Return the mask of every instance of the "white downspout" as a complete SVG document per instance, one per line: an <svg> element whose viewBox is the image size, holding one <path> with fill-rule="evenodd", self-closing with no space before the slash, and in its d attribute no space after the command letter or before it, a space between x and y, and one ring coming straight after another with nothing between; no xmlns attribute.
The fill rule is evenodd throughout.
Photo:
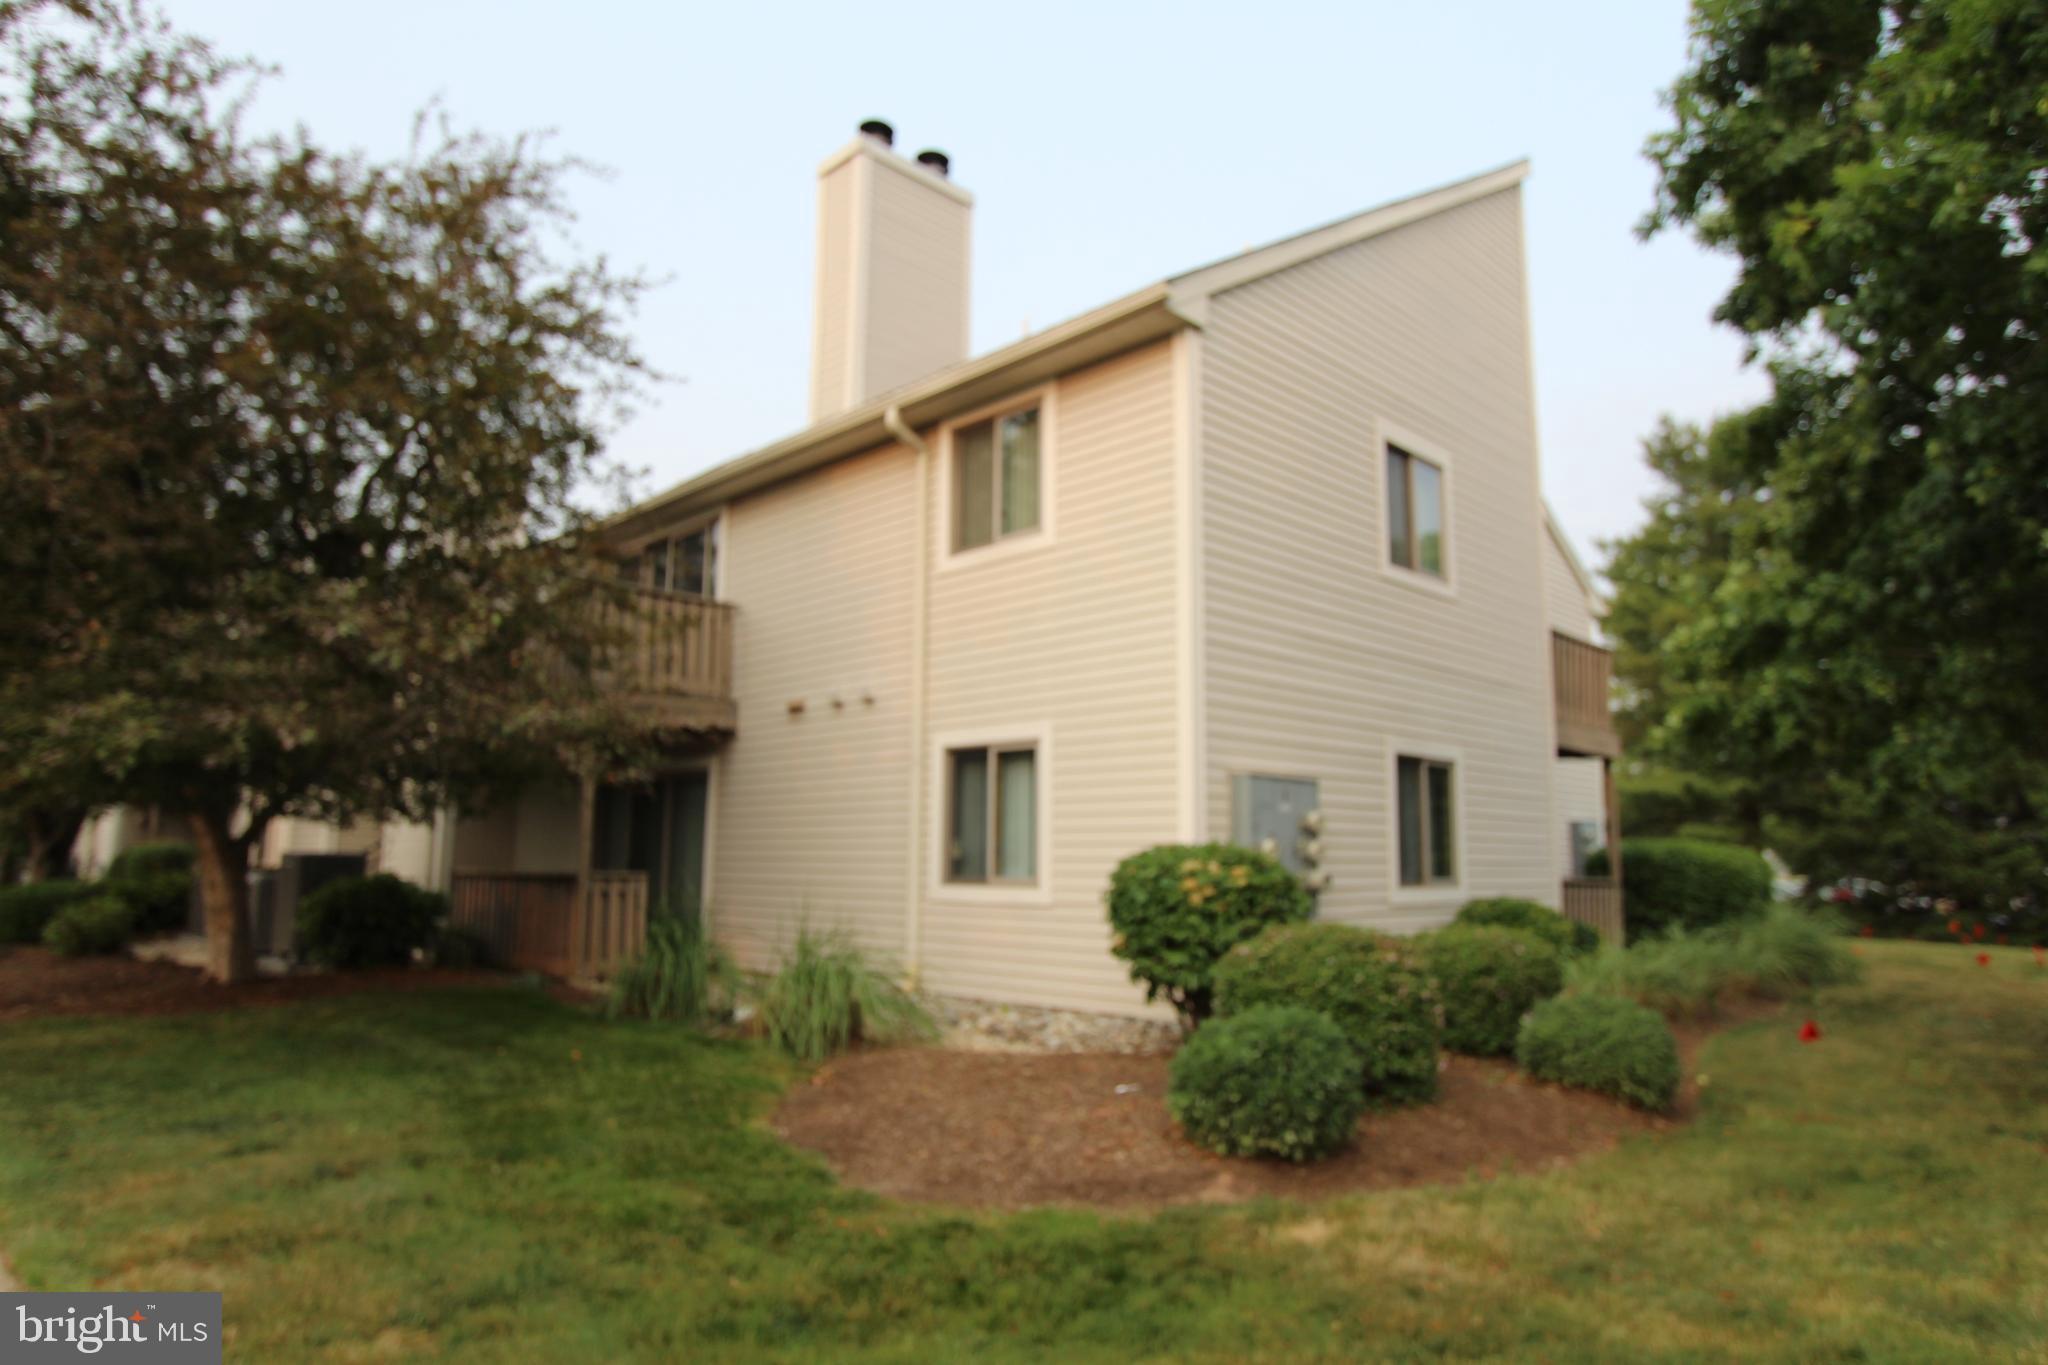
<svg viewBox="0 0 2048 1365"><path fill-rule="evenodd" d="M905 917L905 973L910 987L916 990L921 978L924 799L927 623L930 564L930 511L929 507L930 451L928 445L904 420L897 404L891 403L882 415L885 429L912 450L916 463L915 513L917 521L913 583L912 666L908 711L910 736L909 795L910 828L907 843Z"/></svg>

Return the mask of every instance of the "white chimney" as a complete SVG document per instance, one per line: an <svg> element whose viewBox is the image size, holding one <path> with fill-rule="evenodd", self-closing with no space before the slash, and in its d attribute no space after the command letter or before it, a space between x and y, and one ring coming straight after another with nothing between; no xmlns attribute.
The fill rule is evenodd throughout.
<svg viewBox="0 0 2048 1365"><path fill-rule="evenodd" d="M893 133L888 124L870 120L852 142L821 164L810 411L813 423L844 412L877 395L967 358L969 325L969 248L972 196L949 180L947 157L933 150L920 153L915 163L892 150Z"/></svg>

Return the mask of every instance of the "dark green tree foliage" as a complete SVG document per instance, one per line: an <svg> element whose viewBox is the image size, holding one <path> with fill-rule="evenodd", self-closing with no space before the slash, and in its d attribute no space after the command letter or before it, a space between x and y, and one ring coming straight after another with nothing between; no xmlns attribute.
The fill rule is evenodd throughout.
<svg viewBox="0 0 2048 1365"><path fill-rule="evenodd" d="M1353 925L1321 922L1277 926L1232 949L1214 968L1216 1012L1227 1018L1267 1006L1302 1006L1335 1022L1357 1055L1368 1100L1389 1105L1424 1101L1437 1093L1443 1012L1435 987L1412 941L1379 934Z"/></svg>
<svg viewBox="0 0 2048 1365"><path fill-rule="evenodd" d="M1674 588L1652 681L1668 698L1652 740L1695 770L1753 779L1774 809L1817 818L1806 870L1861 873L1991 910L2043 895L2048 867L2042 812L2048 789L2048 631L2040 627L2048 597L2048 349L2041 340L2048 279L2035 250L2048 223L2048 23L2035 0L1696 0L1691 64L1670 93L1673 125L1650 144L1661 185L1646 231L1683 228L1736 258L1739 273L1717 316L1748 333L1774 373L1774 397L1724 441L1719 428L1705 443L1701 476L1724 508L1677 537L1725 553L1727 567Z"/></svg>
<svg viewBox="0 0 2048 1365"><path fill-rule="evenodd" d="M1272 1005L1204 1024L1177 1053L1170 1066L1168 1105L1191 1141L1225 1155L1274 1157L1302 1163L1335 1152L1350 1143L1365 1101L1359 1082L1359 1060L1341 1030L1325 1016L1298 1006Z"/></svg>
<svg viewBox="0 0 2048 1365"><path fill-rule="evenodd" d="M598 266L556 262L560 167L523 144L430 136L400 165L327 154L300 135L252 140L233 117L250 73L117 0L0 0L0 582L0 806L142 802L191 819L216 979L249 974L246 857L270 819L411 816L485 795L568 758L588 767L633 760L631 720L595 677L608 638L577 500L608 478L599 435L641 367L618 325L639 286Z"/></svg>
<svg viewBox="0 0 2048 1365"><path fill-rule="evenodd" d="M1272 927L1308 919L1315 904L1298 879L1273 857L1256 850L1225 844L1158 846L1125 859L1114 871L1106 898L1114 953L1129 964L1131 979L1146 986L1147 1000L1165 999L1179 1012L1184 1028L1191 1028L1211 1014L1213 969L1225 953Z"/></svg>

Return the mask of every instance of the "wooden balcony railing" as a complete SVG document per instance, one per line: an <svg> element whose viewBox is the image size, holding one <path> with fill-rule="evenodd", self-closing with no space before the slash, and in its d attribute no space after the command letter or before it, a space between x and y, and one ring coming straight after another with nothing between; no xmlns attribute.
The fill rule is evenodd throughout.
<svg viewBox="0 0 2048 1365"><path fill-rule="evenodd" d="M1557 746L1559 755L1616 758L1622 750L1610 709L1612 654L1609 650L1553 632L1553 669Z"/></svg>
<svg viewBox="0 0 2048 1365"><path fill-rule="evenodd" d="M614 684L650 711L659 724L708 731L731 731L735 720L732 692L733 606L659 588L634 587L623 604L605 607L618 634L623 636L612 675Z"/></svg>

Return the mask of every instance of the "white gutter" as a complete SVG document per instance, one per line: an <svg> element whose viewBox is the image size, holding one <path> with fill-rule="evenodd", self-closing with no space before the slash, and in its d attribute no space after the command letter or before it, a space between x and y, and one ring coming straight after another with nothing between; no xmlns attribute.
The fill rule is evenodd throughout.
<svg viewBox="0 0 2048 1365"><path fill-rule="evenodd" d="M921 978L923 831L926 822L923 808L925 760L927 645L931 510L928 505L931 455L928 445L904 419L898 404L891 402L882 414L883 427L913 452L916 465L913 607L909 720L909 836L907 842L905 913L905 973L909 987L915 991Z"/></svg>

